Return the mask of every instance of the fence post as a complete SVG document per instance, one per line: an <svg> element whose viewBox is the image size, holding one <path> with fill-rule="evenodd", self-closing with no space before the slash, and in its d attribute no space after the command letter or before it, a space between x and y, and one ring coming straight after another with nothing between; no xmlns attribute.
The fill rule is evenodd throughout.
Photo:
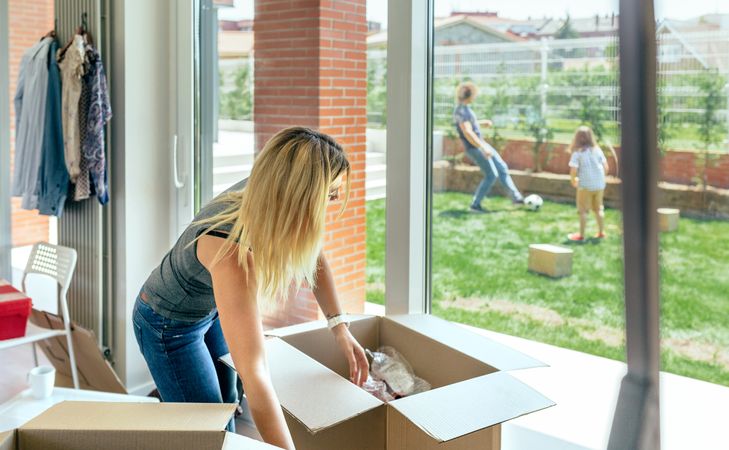
<svg viewBox="0 0 729 450"><path fill-rule="evenodd" d="M541 115L543 118L546 117L547 105L547 86L548 52L549 50L548 45L548 41L544 36L541 39L542 46L541 47L541 83L540 87L541 99Z"/></svg>
<svg viewBox="0 0 729 450"><path fill-rule="evenodd" d="M727 124L727 134L726 134L724 142L728 144L729 144L729 76L726 81L727 81L726 85L725 86L726 96L725 100L726 100L724 113L725 111L725 117Z"/></svg>

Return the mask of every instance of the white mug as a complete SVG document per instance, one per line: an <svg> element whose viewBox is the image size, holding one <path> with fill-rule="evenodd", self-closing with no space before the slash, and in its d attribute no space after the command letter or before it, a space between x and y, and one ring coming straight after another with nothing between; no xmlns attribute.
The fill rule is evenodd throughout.
<svg viewBox="0 0 729 450"><path fill-rule="evenodd" d="M53 390L55 379L55 368L48 366L38 366L31 370L28 375L28 380L33 397L37 399L44 399L50 397Z"/></svg>

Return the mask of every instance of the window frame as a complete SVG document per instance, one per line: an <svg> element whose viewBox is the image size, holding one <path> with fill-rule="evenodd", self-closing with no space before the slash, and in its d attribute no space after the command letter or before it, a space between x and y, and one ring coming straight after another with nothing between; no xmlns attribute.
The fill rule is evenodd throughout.
<svg viewBox="0 0 729 450"><path fill-rule="evenodd" d="M11 261L12 237L11 220L10 156L10 124L9 67L8 0L0 0L0 167L8 169L0 171L0 278L11 280L12 276Z"/></svg>

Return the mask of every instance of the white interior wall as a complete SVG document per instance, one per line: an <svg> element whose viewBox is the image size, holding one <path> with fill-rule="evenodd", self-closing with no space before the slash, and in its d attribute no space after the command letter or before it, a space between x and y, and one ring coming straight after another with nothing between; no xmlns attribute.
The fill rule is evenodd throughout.
<svg viewBox="0 0 729 450"><path fill-rule="evenodd" d="M112 222L113 232L115 318L114 323L114 349L115 368L130 392L146 394L151 387L151 378L137 346L131 321L131 315L135 299L143 282L169 248L172 239L170 175L171 169L170 140L169 56L171 52L170 31L170 1L116 0L111 3L110 18L112 22L112 89L111 98L114 106L112 163L113 177L112 201L115 207Z"/></svg>

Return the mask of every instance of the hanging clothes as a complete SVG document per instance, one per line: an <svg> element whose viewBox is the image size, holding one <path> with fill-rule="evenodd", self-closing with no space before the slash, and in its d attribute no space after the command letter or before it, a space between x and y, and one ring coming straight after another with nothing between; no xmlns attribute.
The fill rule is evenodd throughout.
<svg viewBox="0 0 729 450"><path fill-rule="evenodd" d="M61 71L62 83L62 120L65 155L65 162L71 181L75 183L80 173L80 161L81 157L79 103L82 87L82 77L85 71L85 45L83 37L77 34L63 55L59 55L59 67Z"/></svg>
<svg viewBox="0 0 729 450"><path fill-rule="evenodd" d="M69 185L69 177L65 162L62 124L61 101L61 78L56 56L58 45L55 40L51 43L48 58L48 84L46 104L45 122L40 166L37 185L38 207L39 213L45 215L61 216L66 199Z"/></svg>
<svg viewBox="0 0 729 450"><path fill-rule="evenodd" d="M91 186L88 162L84 154L83 150L80 151L80 171L74 185L74 195L73 197L75 201L81 201L90 198L91 194ZM89 86L82 77L82 85L78 111L80 128L79 142L81 143L81 148L83 148L83 143L86 139L87 129L86 125L87 123L90 100Z"/></svg>
<svg viewBox="0 0 729 450"><path fill-rule="evenodd" d="M105 137L104 128L112 116L108 90L105 73L102 61L98 52L93 46L88 45L86 50L87 66L86 73L83 78L83 86L79 105L81 124L81 171L75 187L75 199L80 200L95 194L99 202L103 205L108 202L108 194L105 151Z"/></svg>
<svg viewBox="0 0 729 450"><path fill-rule="evenodd" d="M41 157L44 127L38 124L45 124L46 103L48 84L48 53L50 46L54 39L48 37L43 39L26 51L22 58L14 102L16 118L15 162L12 189L12 195L22 197L21 208L26 209L36 209L38 200L36 193Z"/></svg>

